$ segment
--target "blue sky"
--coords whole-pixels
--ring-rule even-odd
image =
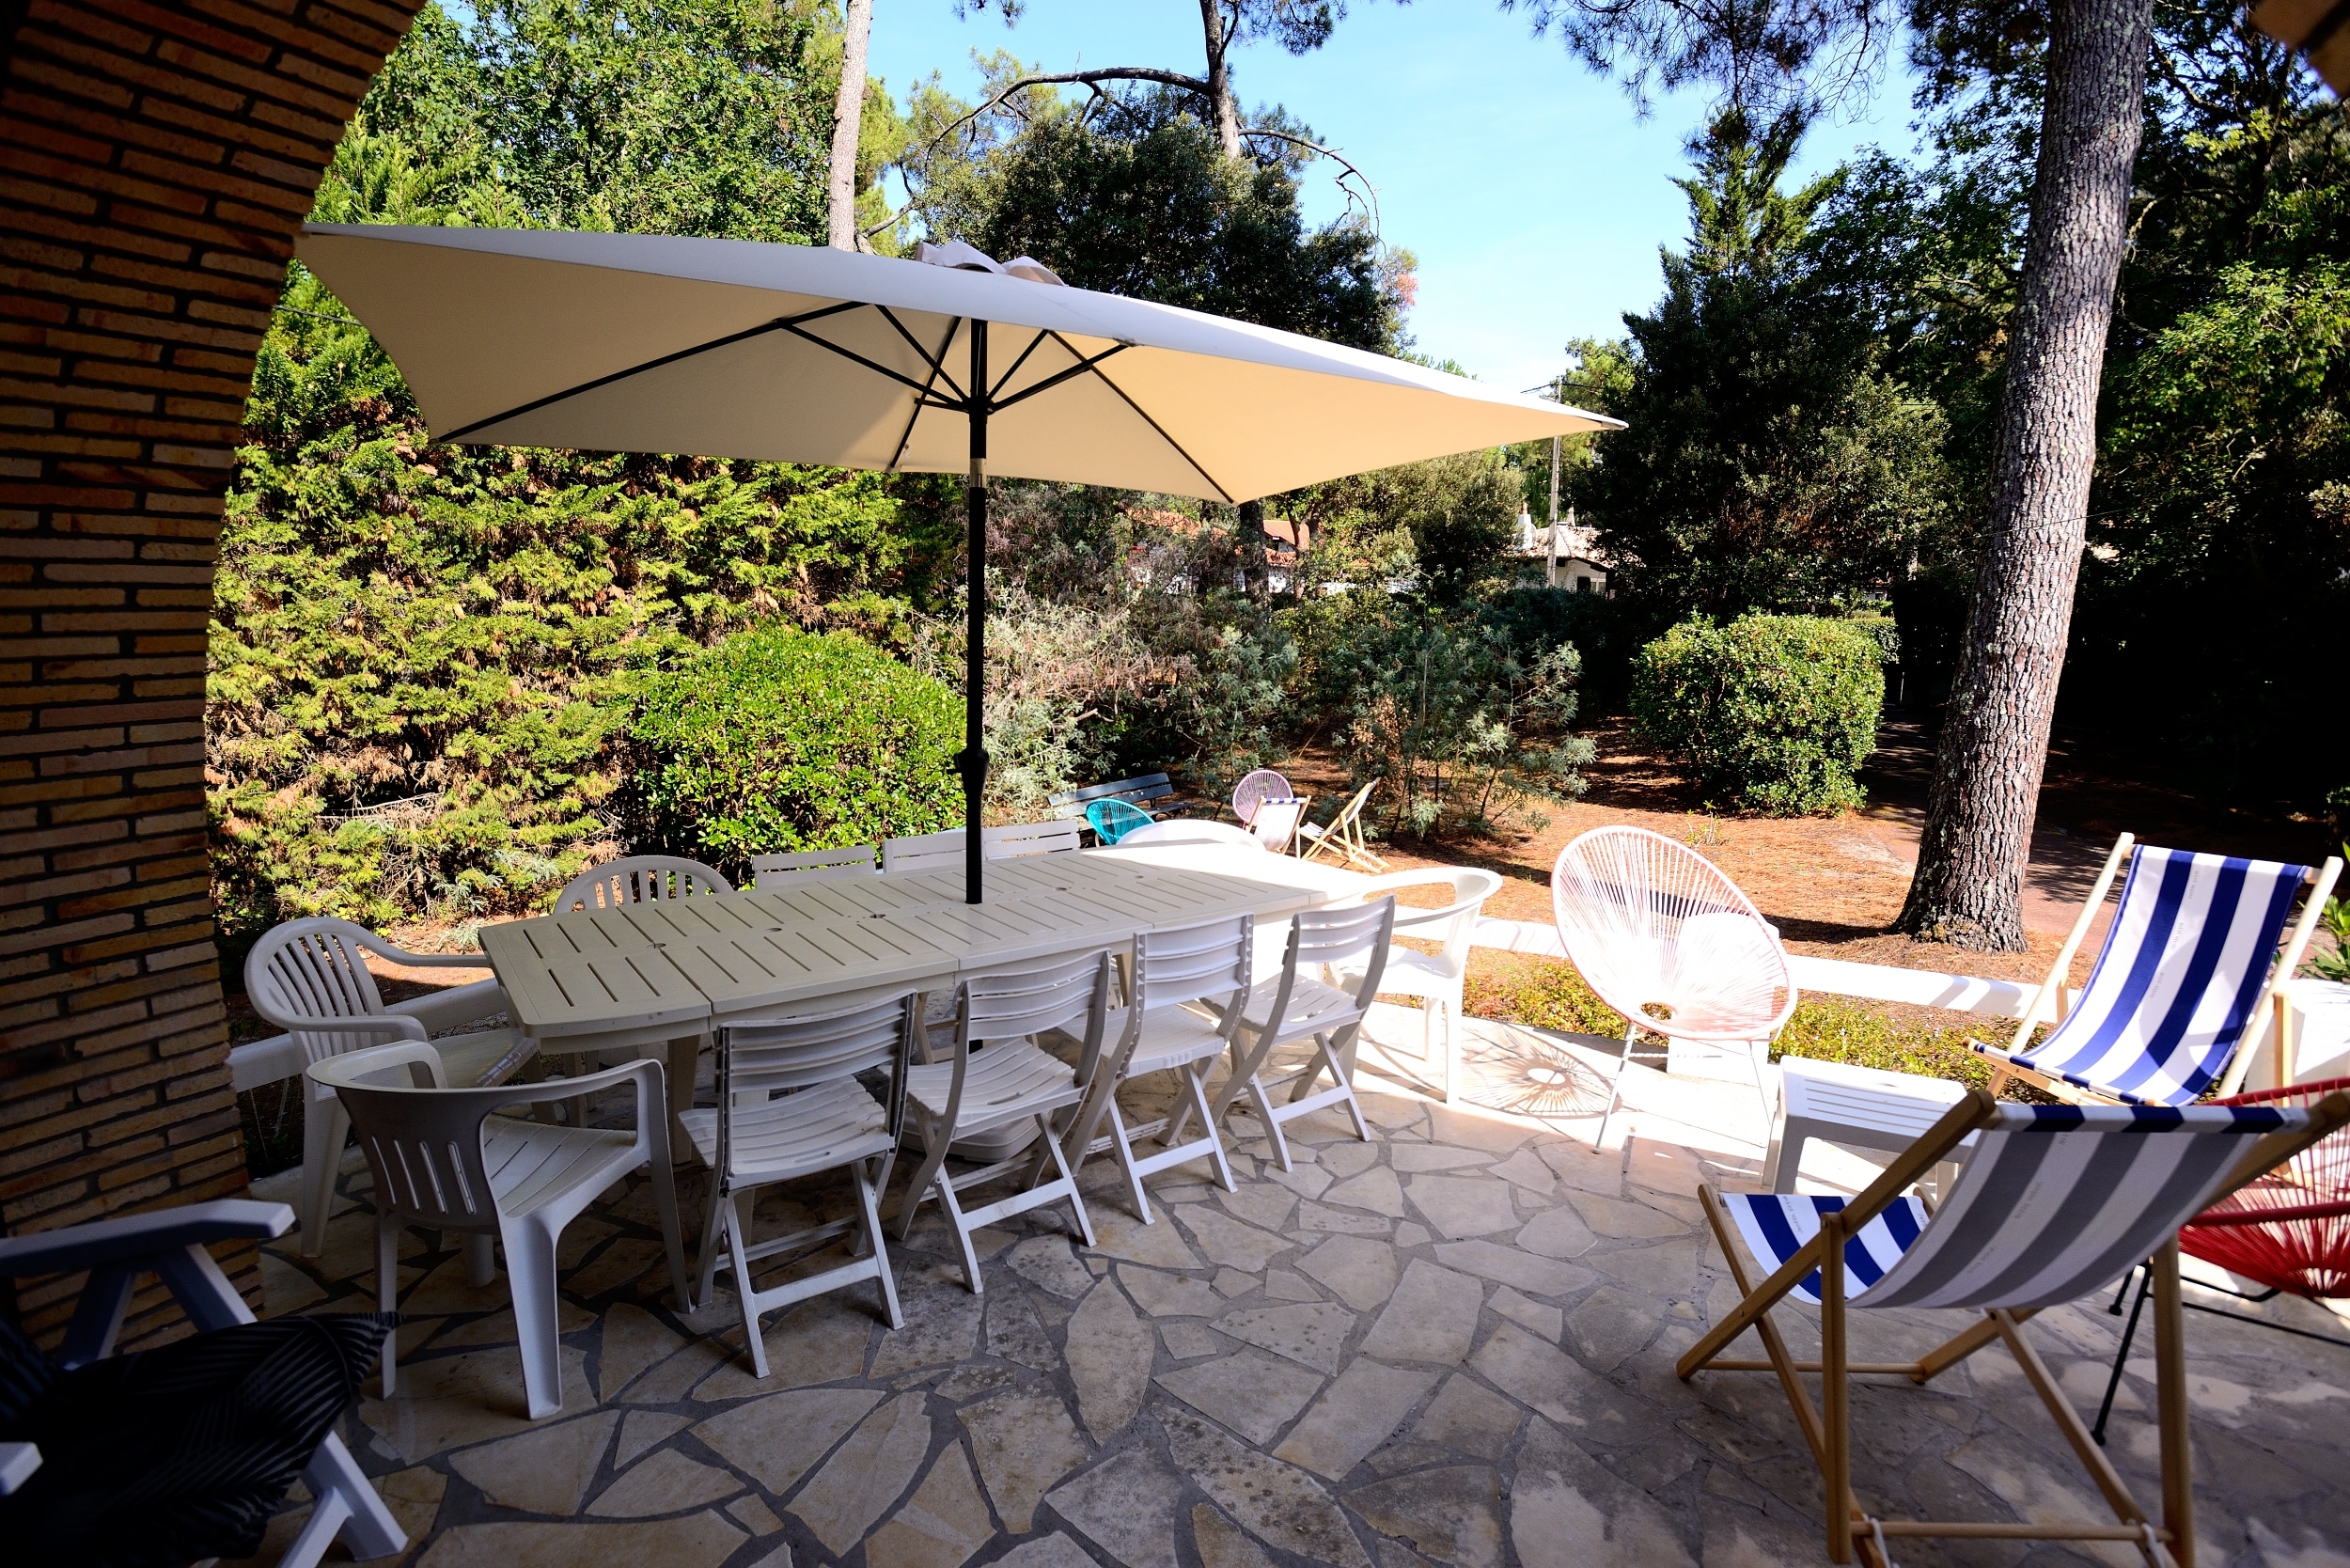
[[[1656,249],[1686,235],[1685,198],[1668,180],[1686,167],[1682,145],[1705,110],[1698,96],[1661,100],[1644,121],[1618,87],[1575,65],[1553,39],[1531,39],[1524,14],[1503,14],[1488,0],[1356,0],[1324,49],[1300,59],[1263,44],[1236,53],[1235,78],[1244,108],[1278,102],[1365,169],[1378,187],[1386,237],[1419,256],[1419,290],[1410,326],[1423,353],[1455,358],[1480,380],[1528,387],[1557,372],[1569,337],[1619,335],[1622,312],[1647,308],[1662,291]],[[1019,24],[1008,30],[994,10],[957,20],[952,0],[876,0],[870,67],[898,94],[936,70],[951,91],[976,97],[972,51],[1007,48],[1043,71],[1132,65],[1203,69],[1196,0],[1030,0]],[[1862,120],[1816,126],[1798,157],[1799,173],[1830,167],[1862,145],[1910,148],[1905,86],[1896,78]],[[1321,165],[1305,188],[1309,217],[1322,222],[1343,209]]]

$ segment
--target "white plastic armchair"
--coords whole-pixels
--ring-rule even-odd
[[[614,908],[638,902],[734,891],[731,883],[714,869],[688,858],[657,855],[618,858],[574,877],[559,893],[554,913]]]
[[[309,1076],[336,1092],[348,1109],[373,1174],[378,1216],[378,1287],[381,1310],[398,1309],[398,1230],[412,1224],[500,1242],[505,1251],[530,1418],[542,1419],[558,1411],[562,1403],[556,1276],[561,1231],[603,1192],[638,1167],[649,1168],[677,1305],[691,1310],[671,1170],[662,1065],[641,1059],[580,1078],[530,1086],[451,1089],[442,1056],[430,1042],[375,1046],[312,1064]],[[625,1084],[634,1087],[636,1126],[633,1130],[567,1127],[493,1114],[501,1107],[542,1103]],[[470,1283],[487,1286],[492,1275],[487,1246],[469,1247]],[[383,1354],[384,1395],[396,1392],[396,1342],[387,1340]]]
[[[0,1277],[23,1278],[88,1271],[61,1348],[60,1364],[69,1370],[110,1356],[138,1279],[149,1272],[157,1276],[198,1332],[255,1322],[254,1315],[207,1250],[208,1245],[229,1240],[265,1240],[283,1235],[294,1224],[294,1212],[284,1204],[245,1200],[220,1200],[0,1239]],[[374,1560],[405,1551],[405,1533],[338,1436],[330,1432],[315,1451],[302,1477],[315,1501],[308,1521],[280,1560],[280,1568],[315,1568],[339,1534],[355,1560]],[[39,1453],[28,1444],[0,1444],[0,1496],[6,1496],[38,1468]]]
[[[1746,1058],[1769,1115],[1762,1068],[1766,1046],[1793,1012],[1798,996],[1785,954],[1774,932],[1752,903],[1716,866],[1683,844],[1646,829],[1612,825],[1588,831],[1565,846],[1555,864],[1552,882],[1555,923],[1568,956],[1600,998],[1630,1022],[1598,1136],[1602,1142],[1621,1099],[1622,1068],[1636,1054],[1656,1059],[1666,1053],[1634,1049],[1641,1031]]]
[[[1474,931],[1483,902],[1500,889],[1502,878],[1491,870],[1470,868],[1406,870],[1372,878],[1363,886],[1360,902],[1412,887],[1443,887],[1450,896],[1442,907],[1425,908],[1398,904],[1394,933],[1443,944],[1436,954],[1399,946],[1389,948],[1380,992],[1419,998],[1423,1018],[1423,1060],[1435,1059],[1434,1022],[1439,1010],[1447,1017],[1441,1084],[1446,1104],[1455,1103],[1458,1090],[1460,1045],[1466,964]],[[1340,968],[1351,980],[1359,978],[1364,965],[1357,960]]]
[[[258,1015],[290,1033],[308,1062],[390,1041],[426,1041],[434,1030],[505,1011],[509,1002],[494,979],[387,1007],[362,953],[371,952],[405,966],[481,968],[486,961],[476,955],[411,954],[349,920],[312,917],[281,924],[263,935],[247,957],[244,973],[247,996]],[[306,1079],[300,1249],[306,1257],[321,1252],[349,1122],[333,1093]],[[467,1085],[508,1078],[529,1059],[529,1044],[512,1028],[476,1032],[449,1043],[444,1052],[450,1078]]]

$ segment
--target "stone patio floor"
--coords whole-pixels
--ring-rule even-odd
[[[695,1315],[675,1311],[643,1177],[610,1194],[563,1237],[565,1409],[546,1422],[525,1420],[504,1285],[469,1289],[456,1250],[411,1234],[403,1249],[400,1395],[362,1402],[349,1435],[413,1537],[408,1560],[432,1568],[646,1565],[650,1568],[954,1568],[1003,1561],[1023,1568],[1475,1568],[1825,1563],[1820,1482],[1775,1381],[1754,1373],[1675,1378],[1672,1361],[1737,1294],[1693,1198],[1700,1180],[1754,1186],[1765,1131],[1752,1084],[1630,1070],[1632,1109],[1594,1149],[1604,1043],[1470,1021],[1470,1086],[1454,1110],[1416,1092],[1418,1016],[1384,1008],[1359,1078],[1373,1137],[1361,1143],[1335,1111],[1292,1123],[1296,1168],[1283,1173],[1237,1117],[1237,1194],[1171,1172],[1155,1179],[1155,1225],[1136,1221],[1111,1162],[1086,1168],[1096,1247],[1074,1246],[1065,1207],[985,1232],[985,1294],[966,1290],[933,1210],[892,1254],[907,1323],[886,1332],[870,1281],[766,1320],[771,1378],[751,1377],[728,1286]],[[2350,1564],[2350,1349],[2189,1313],[2201,1563],[2279,1568]],[[1875,1512],[1991,1519],[2110,1519],[2013,1362],[1995,1347],[1921,1388],[1896,1378],[1856,1380],[1856,1488]],[[304,1261],[289,1238],[264,1254],[269,1311],[368,1309],[373,1300],[369,1180],[352,1152],[326,1254]],[[2093,1414],[2121,1326],[2098,1300],[2044,1313],[2027,1328],[2080,1407]],[[2122,1389],[2109,1451],[2145,1502],[2157,1499],[2150,1334],[2142,1334]],[[2007,1543],[1913,1543],[1898,1548],[1902,1564],[2136,1562],[2136,1553]],[[1964,1325],[1954,1313],[1856,1313],[1856,1358],[1910,1356]],[[1856,1190],[1871,1168],[1832,1149],[1807,1162],[1807,1188]],[[2344,1333],[2330,1315],[2295,1301],[2262,1309],[2308,1328]],[[778,1223],[840,1198],[821,1191],[761,1203]],[[679,1173],[689,1252],[698,1232],[702,1183]],[[264,1563],[300,1524],[299,1505],[277,1521]],[[1816,1320],[1782,1311],[1799,1356]],[[291,1173],[257,1184],[257,1195],[292,1198]]]

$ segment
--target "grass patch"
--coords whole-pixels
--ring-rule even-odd
[[[1901,1019],[1864,998],[1814,995],[1802,1000],[1772,1048],[1772,1059],[1792,1056],[1940,1078],[1969,1086],[1990,1087],[1991,1064],[1967,1047],[1968,1037],[2002,1043],[2013,1030],[2013,1021],[1983,1018],[1968,1025],[1942,1027]],[[1570,964],[1533,955],[1478,950],[1471,953],[1464,1006],[1471,1015],[1553,1030],[1622,1038],[1628,1025],[1624,1017],[1602,1002]],[[2017,1099],[2042,1099],[2025,1085],[2010,1081],[2005,1093]]]

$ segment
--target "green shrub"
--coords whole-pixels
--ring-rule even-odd
[[[643,818],[642,847],[665,846],[738,871],[752,855],[863,843],[949,826],[961,817],[961,786],[950,760],[964,740],[961,702],[945,687],[846,632],[816,635],[783,624],[735,635],[673,670],[644,676],[636,689],[631,734],[639,755],[634,792]]]
[[[1771,815],[1831,813],[1858,806],[1863,797],[1854,775],[1872,750],[1885,690],[1878,641],[1851,622],[1815,618],[1753,614],[1720,628],[1701,619],[1685,621],[1642,650],[1635,664],[1631,708],[1636,734],[1693,769],[1709,801]]]

